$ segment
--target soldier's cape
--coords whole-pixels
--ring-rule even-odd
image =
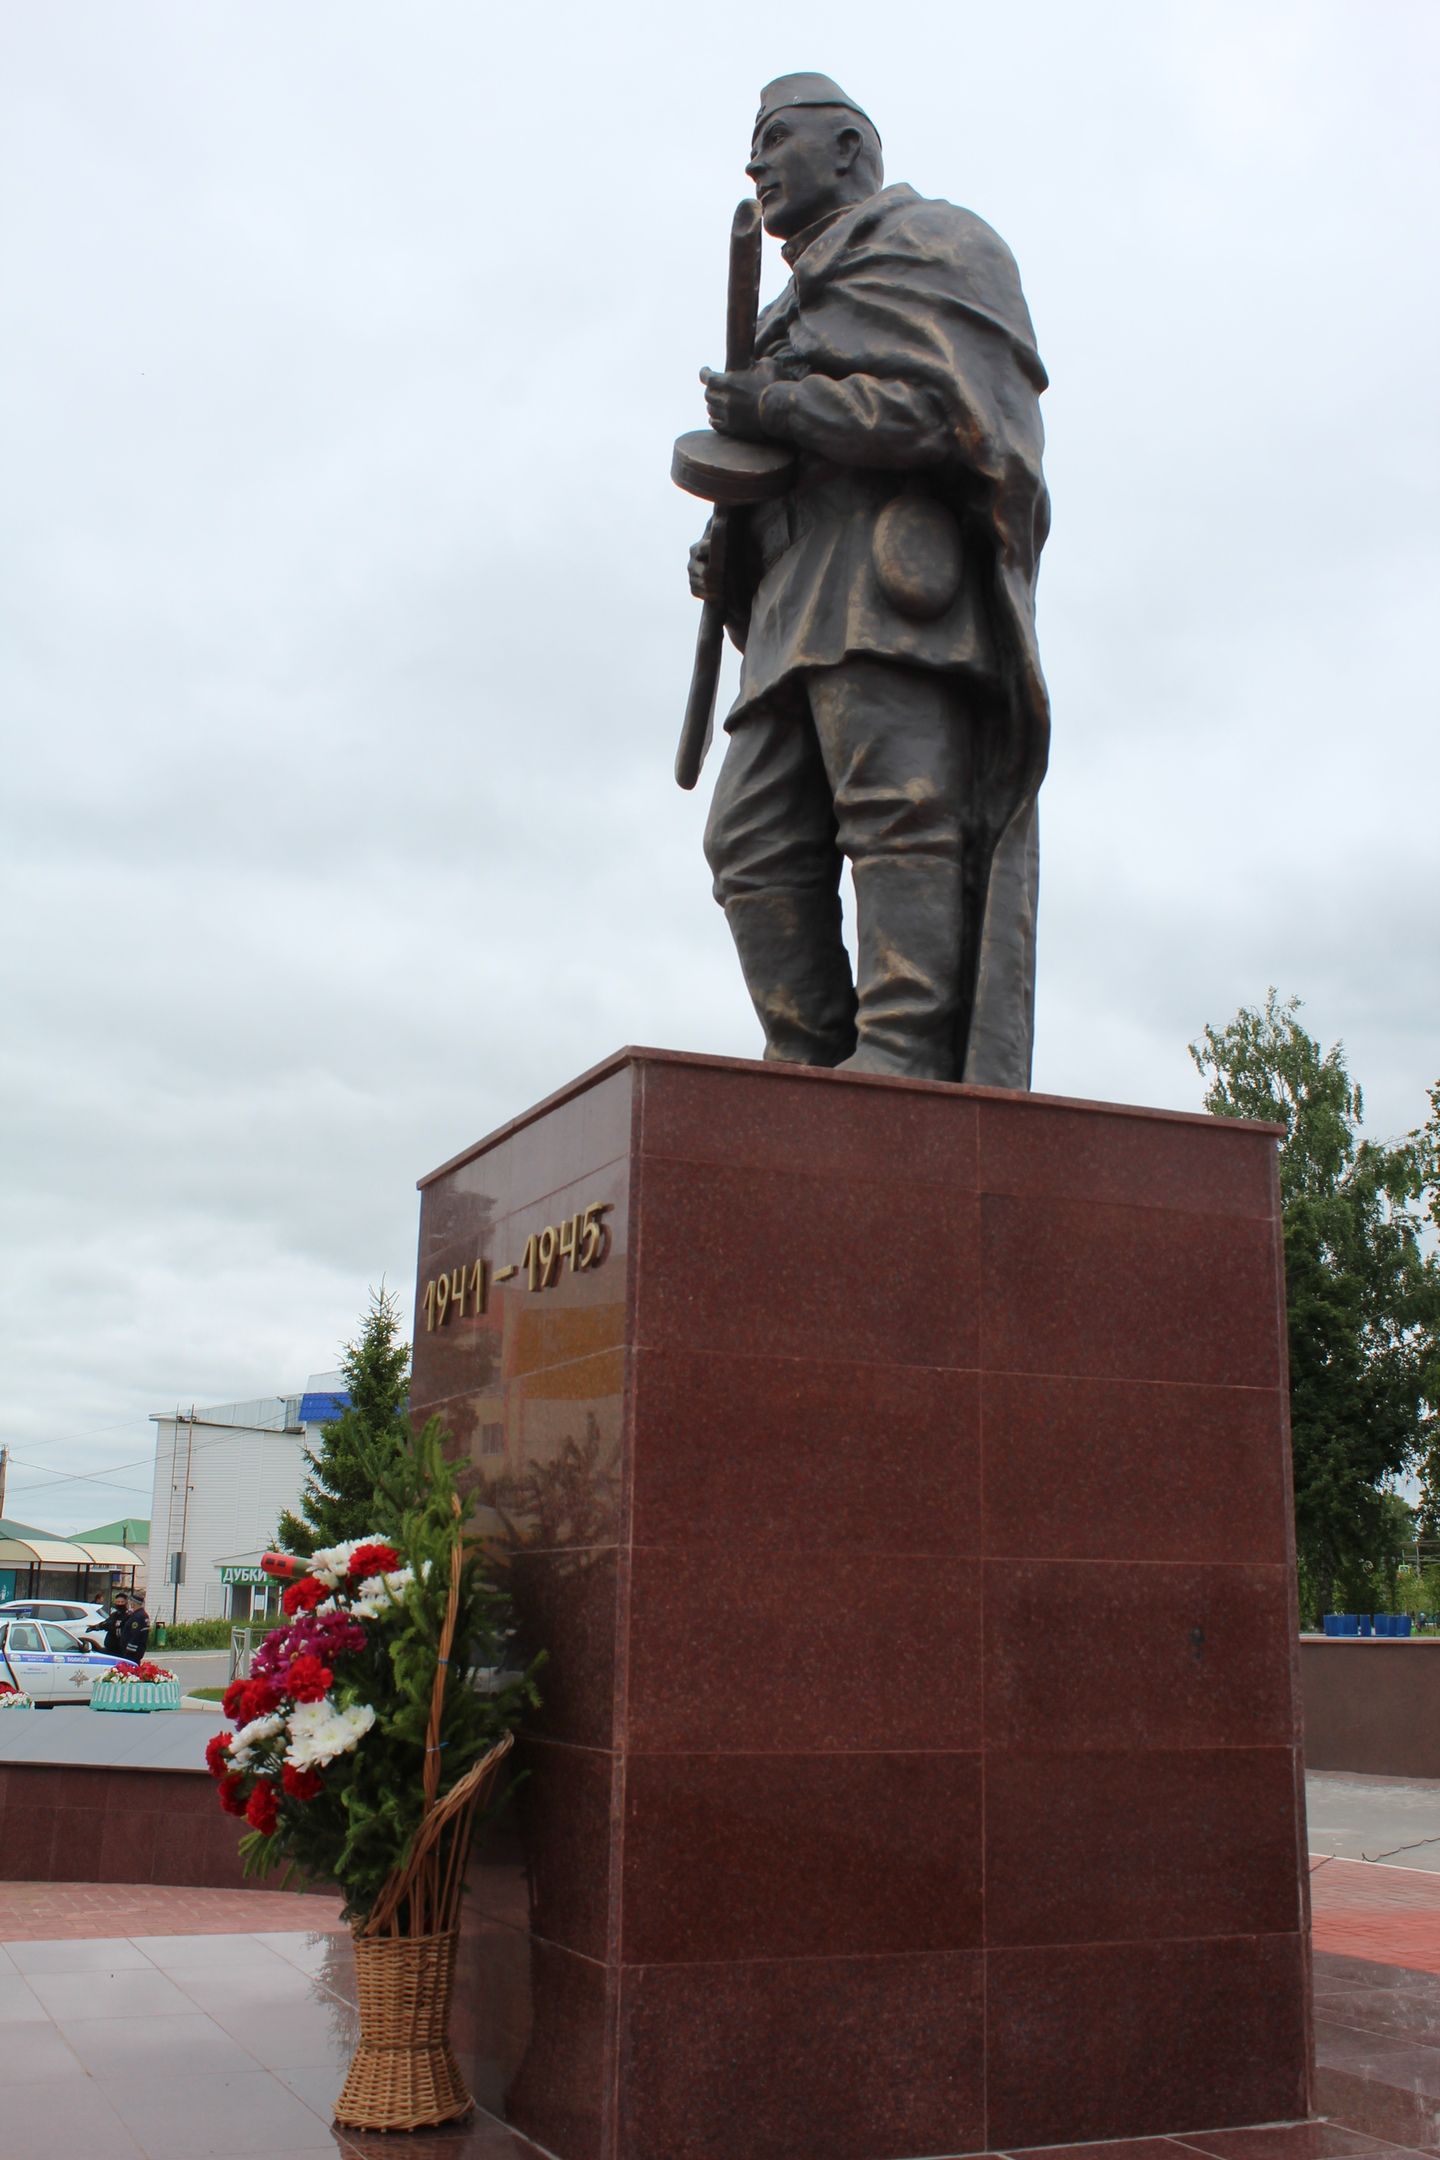
[[[1049,758],[1049,703],[1034,632],[1034,593],[1039,557],[1050,524],[1038,396],[1047,384],[1015,263],[1001,238],[973,213],[896,184],[839,216],[795,260],[792,283],[761,319],[756,356],[782,343],[808,373],[840,378],[861,374],[923,387],[941,402],[953,437],[953,457],[924,478],[961,518],[972,560],[983,569],[1009,724],[977,777],[981,851],[993,850],[979,946],[967,959],[970,1006],[963,1019],[965,1080],[1024,1089],[1030,1082],[1038,848],[1034,801]]]

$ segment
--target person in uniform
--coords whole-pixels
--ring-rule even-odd
[[[883,182],[880,139],[869,117],[827,76],[782,76],[763,91],[747,171],[793,275],[758,322],[754,366],[742,373],[702,372],[710,424],[723,433],[785,445],[796,454],[795,481],[784,498],[732,514],[727,590],[711,595],[707,541],[691,552],[691,589],[720,600],[744,661],[704,843],[717,899],[724,909],[771,1060],[1025,1088],[1030,1080],[1037,855],[1034,806],[1048,751],[1049,707],[1034,636],[1034,586],[1048,519],[1038,398],[1046,383],[1014,260],[998,236],[973,213]],[[855,886],[859,971],[853,976],[841,932],[840,872],[848,859]]]
[[[105,1654],[117,1657],[123,1655],[121,1644],[129,1614],[129,1597],[124,1590],[116,1589],[111,1607],[103,1622],[95,1624],[85,1632],[88,1640],[97,1641],[97,1645]]]

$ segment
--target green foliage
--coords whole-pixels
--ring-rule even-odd
[[[285,1865],[309,1880],[333,1881],[341,1887],[348,1918],[367,1914],[387,1878],[406,1856],[422,1815],[428,1722],[457,1536],[461,1555],[456,1631],[445,1679],[440,1729],[442,1795],[535,1704],[538,1660],[526,1673],[500,1677],[511,1630],[509,1602],[491,1580],[479,1543],[465,1534],[472,1503],[460,1490],[440,1422],[433,1418],[381,1474],[364,1533],[382,1523],[415,1579],[382,1613],[365,1624],[366,1647],[337,1660],[332,1694],[338,1706],[373,1705],[377,1721],[353,1749],[325,1766],[323,1791],[312,1800],[282,1800],[276,1834],[252,1833],[241,1841],[248,1873]]]
[[[1426,1213],[1436,1214],[1434,1126],[1391,1145],[1360,1139],[1363,1095],[1347,1071],[1341,1044],[1325,1053],[1299,1024],[1299,999],[1281,1000],[1272,988],[1263,1008],[1243,1008],[1223,1031],[1208,1027],[1190,1053],[1207,1081],[1205,1107],[1217,1115],[1276,1121],[1285,1127],[1279,1163],[1287,1283],[1296,1527],[1306,1619],[1336,1608],[1340,1592],[1394,1581],[1400,1501],[1386,1488],[1409,1468],[1434,1458],[1440,1387],[1440,1265],[1425,1241]]]
[[[180,1622],[161,1621],[158,1625],[164,1629],[164,1643],[157,1643],[152,1635],[152,1650],[185,1651],[229,1648],[233,1628],[240,1625],[247,1626],[256,1639],[267,1630],[282,1624],[279,1619],[236,1622],[222,1617]]]
[[[1415,1153],[1418,1173],[1426,1193],[1431,1232],[1440,1232],[1440,1081],[1429,1092],[1430,1118],[1409,1137]],[[1425,1539],[1440,1542],[1440,1421],[1432,1420],[1419,1459],[1420,1498],[1417,1513],[1417,1528]]]
[[[276,1529],[277,1550],[299,1555],[373,1533],[391,1534],[396,1526],[385,1514],[379,1497],[409,1447],[411,1434],[407,1410],[410,1354],[402,1335],[398,1301],[382,1287],[370,1293],[370,1306],[357,1339],[346,1346],[341,1365],[350,1402],[339,1417],[322,1425],[319,1452],[304,1451],[309,1473],[302,1489],[299,1515],[286,1509]]]

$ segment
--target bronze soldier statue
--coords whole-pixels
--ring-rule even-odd
[[[1034,586],[1048,519],[1038,398],[1046,383],[1012,255],[973,213],[883,181],[880,139],[870,119],[829,77],[782,76],[763,91],[748,166],[766,232],[781,240],[792,280],[758,320],[751,364],[702,375],[716,451],[744,463],[740,444],[770,445],[751,495],[732,476],[712,487],[675,475],[726,508],[723,579],[707,535],[691,553],[691,584],[743,650],[741,678],[706,833],[706,854],[773,1061],[1028,1088],[1032,1045],[1037,841],[1034,802],[1048,756],[1048,701],[1034,638]],[[858,982],[842,941],[839,884],[843,860],[851,862],[857,906]]]

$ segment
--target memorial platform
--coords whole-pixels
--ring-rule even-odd
[[[396,2138],[336,2129],[330,2118],[354,2042],[355,1964],[336,1900],[317,1895],[112,1885],[0,1883],[0,2033],[7,2042],[5,2104],[0,2110],[0,2160],[70,2160],[91,2150],[119,2160],[294,2160],[393,2160]],[[1331,1865],[1314,1875],[1320,2119],[1273,2128],[1196,2130],[1186,2137],[1068,2148],[1066,2160],[1395,2160],[1433,2156],[1440,2138],[1440,1976],[1407,1968],[1393,1868],[1352,1868],[1343,1894]],[[481,2110],[461,2124],[403,2139],[416,2160],[546,2160],[545,2150]],[[1370,1913],[1363,1954],[1337,1955],[1322,1949],[1335,1923],[1352,1927],[1366,1898]],[[1414,1874],[1409,1900],[1436,1904],[1437,1877]],[[478,2080],[483,2063],[462,2052],[465,2075]],[[735,2160],[746,2154],[744,2119],[736,2127]],[[1056,2160],[1056,2156],[1010,2153],[1003,2160]],[[478,1977],[462,1957],[461,1986]],[[824,2147],[810,2145],[807,2160],[823,2160]]]
[[[1310,2113],[1311,2060],[1278,1203],[1272,1130],[1146,1110],[630,1049],[424,1179],[412,1408],[441,1414],[468,1453],[509,1558],[526,1644],[550,1653],[512,1850],[493,1842],[475,1877],[463,2046],[482,2066],[480,2100],[562,2160],[891,2160],[1287,2122]]]

